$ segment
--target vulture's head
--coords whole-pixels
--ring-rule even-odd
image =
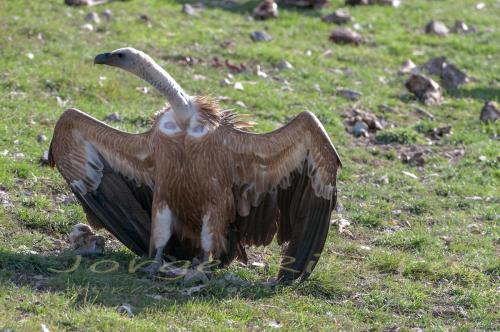
[[[121,48],[108,53],[102,53],[97,55],[94,60],[94,64],[102,64],[117,67],[126,70],[135,74],[138,74],[138,71],[142,70],[148,64],[152,62],[149,56],[143,52],[130,47]]]

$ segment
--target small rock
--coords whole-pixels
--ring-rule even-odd
[[[234,89],[242,91],[243,89],[244,91],[244,87],[242,83],[238,82],[236,82],[233,87]]]
[[[43,134],[39,133],[41,134],[38,134],[36,140],[37,138],[37,142],[41,143],[47,141],[47,137]]]
[[[453,90],[457,89],[461,85],[470,82],[470,78],[461,70],[453,64],[445,64],[445,65],[441,74],[441,80],[444,87],[449,90]]]
[[[182,7],[182,12],[190,16],[195,16],[197,15],[197,11],[196,10],[192,5],[188,4],[184,4]]]
[[[482,162],[486,162],[487,161],[487,157],[483,155],[482,155],[478,157],[478,160]]]
[[[359,100],[360,99],[362,95],[360,92],[352,90],[346,89],[338,89],[337,92],[339,94],[343,97],[350,100],[355,101]]]
[[[230,79],[228,78],[224,78],[224,79],[220,81],[220,85],[223,86],[227,86],[232,85],[232,83]]]
[[[449,34],[450,31],[448,27],[442,22],[433,20],[427,24],[425,28],[425,32],[428,34],[433,34],[441,36],[445,36]]]
[[[348,5],[354,6],[359,5],[390,5],[394,7],[399,7],[401,2],[400,0],[347,0],[344,2]]]
[[[332,42],[339,44],[353,44],[358,45],[362,43],[363,39],[360,34],[348,28],[341,28],[334,30],[331,34],[329,38]]]
[[[411,92],[415,94],[419,99],[427,105],[439,105],[442,101],[442,94],[441,89],[438,83],[427,77],[423,75],[419,74],[412,74],[405,84],[406,88]]]
[[[268,77],[267,73],[266,73],[261,69],[260,65],[257,65],[255,70],[255,74],[258,76],[263,78],[267,78]]]
[[[193,76],[193,80],[198,81],[206,80],[207,78],[206,76],[198,74],[194,74]]]
[[[255,42],[268,42],[272,40],[273,38],[268,34],[262,31],[255,31],[250,34],[251,39]]]
[[[31,60],[35,59],[34,58],[34,54],[32,53],[27,53],[26,56]]]
[[[414,174],[410,172],[404,171],[402,171],[402,175],[403,174],[414,179],[419,179],[417,178],[419,177]]]
[[[271,320],[268,322],[268,326],[275,329],[279,329],[283,327],[283,325],[279,322],[275,320]]]
[[[325,23],[343,24],[347,23],[352,20],[352,18],[350,14],[346,11],[341,9],[336,10],[336,11],[329,15],[325,16],[322,17],[322,21],[327,22]]]
[[[123,304],[117,308],[118,313],[122,314],[126,313],[130,318],[134,316],[133,311],[133,307],[129,304],[125,303]]]
[[[246,108],[247,106],[243,103],[245,102],[240,101],[236,101],[235,104],[240,107],[242,108]]]
[[[359,137],[363,136],[367,137],[368,135],[368,126],[362,121],[357,121],[354,126],[353,129],[353,133],[355,137]]]
[[[286,60],[282,60],[275,66],[279,69],[278,70],[293,69],[293,65],[287,61]]]
[[[425,63],[422,67],[422,69],[427,71],[429,74],[433,75],[437,75],[441,76],[443,72],[443,70],[447,64],[447,60],[446,57],[437,57],[431,59]]]
[[[20,152],[16,153],[14,153],[13,156],[15,159],[20,160],[24,159],[25,158],[25,154]]]
[[[500,117],[500,109],[499,109],[497,104],[493,101],[486,101],[481,111],[480,118],[481,122],[493,122],[497,121]]]
[[[92,24],[88,23],[86,24],[85,24],[80,27],[82,30],[89,31],[89,32],[94,31],[94,28]]]
[[[10,199],[9,194],[5,191],[0,189],[0,205],[2,205],[4,207],[12,207],[14,206]]]
[[[481,232],[481,225],[475,223],[467,225],[467,230],[471,233],[476,234],[480,234]]]
[[[461,21],[457,20],[451,30],[454,33],[467,34],[476,32],[476,29],[473,27],[468,26],[464,21]]]
[[[385,185],[389,184],[389,179],[388,175],[384,175],[378,179],[377,180],[378,183],[381,184],[385,184]]]
[[[39,160],[40,165],[43,166],[48,166],[49,164],[49,162],[48,157],[49,153],[46,149],[42,155]]]
[[[442,126],[444,127],[433,128],[430,134],[431,134],[431,138],[438,140],[446,135],[449,135],[451,132],[452,127],[450,126]]]
[[[278,17],[278,6],[275,2],[274,0],[264,0],[259,4],[257,6],[253,12],[253,17],[256,19],[264,20],[266,19]]]
[[[423,151],[418,151],[412,154],[401,153],[400,158],[403,163],[407,163],[413,166],[424,166],[426,162],[425,156]]]
[[[74,226],[72,231],[69,235],[69,239],[72,247],[76,254],[83,255],[98,255],[104,253],[105,241],[102,236],[94,235],[92,228],[88,225],[79,223]]]
[[[117,122],[121,121],[121,117],[120,116],[117,112],[114,112],[106,116],[104,120],[112,122]]]
[[[102,12],[102,16],[108,21],[110,21],[112,16],[112,11],[109,9],[107,9]]]
[[[452,237],[448,236],[440,236],[440,238],[445,244],[446,245],[450,245],[452,241]]]
[[[99,15],[95,12],[90,12],[84,17],[85,21],[96,24],[100,24],[100,20]]]
[[[413,73],[417,67],[413,61],[409,59],[405,61],[404,61],[399,71],[400,74],[406,74]]]
[[[481,10],[485,8],[486,7],[485,3],[480,2],[482,3],[477,3],[476,5],[476,9]]]

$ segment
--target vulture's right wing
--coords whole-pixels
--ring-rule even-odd
[[[150,142],[149,133],[139,134],[129,134],[115,129],[75,109],[69,109],[61,116],[56,125],[49,152],[49,161],[52,166],[56,166],[82,205],[89,221],[93,226],[104,227],[132,251],[139,255],[147,255],[149,248],[152,198],[154,185],[152,176],[154,169],[153,149]]]

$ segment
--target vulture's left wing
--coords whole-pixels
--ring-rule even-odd
[[[49,161],[52,166],[56,166],[82,204],[89,222],[95,227],[104,227],[132,251],[139,255],[147,255],[149,248],[153,183],[152,174],[154,166],[152,148],[148,134],[129,134],[115,129],[77,110],[69,109],[61,116],[56,125],[49,152]]]
[[[323,249],[328,232],[331,212],[336,207],[336,175],[341,164],[339,156],[319,120],[311,112],[303,112],[285,126],[273,132],[265,134],[254,134],[231,128],[224,132],[223,143],[228,153],[228,163],[233,164],[234,192],[237,208],[237,217],[236,224],[242,244],[249,245],[268,245],[276,233],[279,244],[287,243],[278,279],[283,280],[306,279],[315,266]]]

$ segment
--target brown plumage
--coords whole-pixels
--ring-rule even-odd
[[[243,130],[248,124],[237,120],[236,116],[228,111],[221,111],[212,98],[188,96],[172,78],[148,56],[137,50],[127,48],[96,56],[95,63],[112,65],[129,71],[148,81],[165,95],[172,106],[157,116],[152,129],[142,134],[129,134],[115,129],[77,110],[66,110],[56,125],[49,155],[51,164],[56,165],[84,207],[89,223],[106,228],[135,253],[141,255],[154,253],[159,266],[165,254],[184,259],[202,255],[206,261],[211,253],[223,265],[230,263],[234,258],[246,259],[244,245],[268,245],[276,234],[279,244],[286,245],[282,267],[279,273],[279,280],[290,280],[308,277],[318,260],[326,240],[331,212],[336,204],[336,175],[341,163],[335,148],[317,118],[310,112],[302,112],[286,126],[267,134],[254,134]]]

